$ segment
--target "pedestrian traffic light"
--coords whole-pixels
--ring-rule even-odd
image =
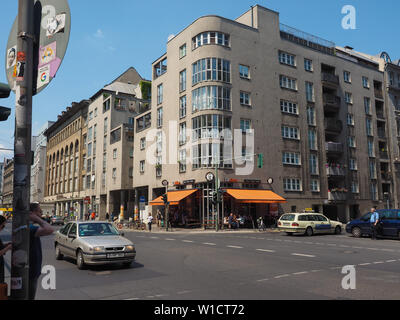
[[[11,90],[9,86],[7,84],[1,83],[0,84],[0,98],[8,98],[10,94]],[[0,121],[5,121],[7,120],[11,113],[11,109],[9,108],[4,107],[0,107]]]
[[[164,194],[162,197],[164,203],[166,206],[168,202],[168,198],[167,194]]]
[[[258,154],[258,168],[262,169],[264,165],[264,155],[262,154]]]

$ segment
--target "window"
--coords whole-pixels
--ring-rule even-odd
[[[167,58],[164,58],[164,59],[157,63],[154,67],[154,79],[158,78],[159,77],[165,73],[167,72]]]
[[[90,112],[89,115],[89,121],[93,119],[93,112]]]
[[[300,138],[299,129],[297,128],[285,126],[282,126],[282,137],[288,139],[292,139],[299,140]]]
[[[240,104],[243,105],[247,106],[251,106],[250,95],[250,93],[245,92],[241,91],[240,94]]]
[[[196,61],[192,66],[192,85],[196,85],[198,83],[206,81],[219,81],[226,82],[230,83],[231,79],[230,74],[230,61],[218,58],[206,58]]]
[[[120,141],[121,139],[121,128],[117,129],[112,132],[111,131],[110,138],[110,144],[113,144]]]
[[[117,168],[113,168],[112,171],[112,178],[115,179],[117,178]]]
[[[117,149],[114,149],[113,152],[113,159],[117,159]]]
[[[199,88],[192,91],[192,111],[194,112],[202,110],[231,110],[231,89],[219,86],[205,86],[200,88]],[[186,96],[184,100],[186,106]]]
[[[180,119],[186,117],[187,100],[186,95],[181,97],[180,96],[179,103],[179,113]]]
[[[105,118],[104,121],[104,133],[105,135],[108,131],[108,118]]]
[[[305,69],[306,71],[313,72],[313,64],[312,60],[306,59],[304,59],[304,63]]]
[[[301,165],[301,158],[299,153],[289,152],[284,152],[282,161],[284,165],[297,165],[297,166]]]
[[[350,158],[349,165],[350,170],[355,171],[357,171],[358,167],[357,169],[357,160],[353,158]]]
[[[186,150],[180,150],[179,153],[179,172],[181,173],[186,172]]]
[[[353,136],[349,136],[348,139],[348,146],[351,148],[355,148],[356,146],[355,137]]]
[[[344,81],[348,83],[351,83],[351,73],[347,71],[344,71]]]
[[[246,133],[247,131],[251,129],[251,120],[243,119],[241,119],[240,122],[240,127],[242,131],[242,133]]]
[[[351,192],[354,194],[358,194],[359,192],[359,183],[355,181],[352,181],[351,186]]]
[[[162,127],[163,123],[163,108],[159,108],[158,110],[157,108],[157,127]]]
[[[88,141],[91,141],[92,139],[93,133],[93,129],[91,126],[88,130],[88,134],[87,137]]]
[[[367,118],[366,121],[366,127],[367,135],[369,136],[373,136],[372,124],[372,120]]]
[[[187,48],[185,43],[184,45],[182,45],[179,49],[179,57],[180,59],[186,56],[187,52]]]
[[[94,114],[94,118],[96,118],[98,113],[98,109],[96,108],[95,107]]]
[[[371,179],[375,179],[377,178],[376,175],[376,165],[374,160],[370,160],[369,163],[369,169],[370,177]]]
[[[157,104],[161,104],[163,101],[163,86],[162,84],[158,86],[157,89]]]
[[[284,180],[283,178],[284,187],[284,191],[302,191],[301,182],[301,180],[296,178],[285,178]]]
[[[319,175],[318,160],[318,156],[314,154],[310,154],[309,164],[310,166],[310,174],[313,175]]]
[[[186,142],[186,122],[182,123],[181,123],[179,127],[179,145],[184,145]]]
[[[193,50],[201,46],[211,44],[215,44],[229,47],[230,43],[230,36],[227,34],[222,33],[218,32],[204,32],[200,34],[199,34],[195,37],[192,38],[192,46]]]
[[[179,77],[179,91],[182,92],[186,90],[186,69],[182,71],[181,70]]]
[[[371,197],[373,201],[377,201],[378,200],[378,196],[377,185],[376,183],[371,183]]]
[[[310,150],[318,150],[317,143],[317,133],[315,129],[309,129],[308,136]]]
[[[89,143],[88,146],[87,156],[90,157],[92,156],[92,143]]]
[[[365,113],[368,115],[372,115],[371,108],[371,99],[367,97],[364,98]]]
[[[299,111],[298,112],[298,107],[297,103],[289,102],[290,101],[281,100],[280,102],[281,108],[281,112],[291,114],[298,115]]]
[[[314,102],[314,90],[313,83],[309,82],[307,82],[305,83],[306,91],[306,97],[307,101],[312,102]]]
[[[354,115],[349,113],[347,115],[347,125],[352,126],[354,126]]]
[[[207,114],[209,115],[203,115],[192,119],[192,132],[193,136],[191,140],[196,141],[200,139],[219,139],[222,133],[225,133],[225,129],[230,129],[230,131],[232,127],[231,122],[231,117],[228,117],[220,115],[213,115]]]
[[[296,66],[295,57],[294,55],[287,53],[279,51],[279,62],[282,64],[284,64],[292,66]]]
[[[144,173],[145,171],[145,161],[140,161],[140,173]]]
[[[247,66],[243,65],[239,65],[239,73],[240,77],[246,79],[250,79],[250,75],[249,71],[251,69]]]
[[[146,148],[146,138],[141,138],[140,141],[140,149],[143,150]]]
[[[368,142],[368,156],[371,157],[375,157],[374,147],[374,143],[373,140],[369,139]]]
[[[352,104],[353,102],[352,98],[352,94],[348,92],[346,92],[345,95],[345,102],[349,104]]]
[[[311,106],[308,106],[307,109],[307,119],[308,125],[313,126],[317,125],[316,124],[316,121],[315,108]]]
[[[129,170],[129,178],[133,178],[133,167],[130,167]]]
[[[95,123],[93,133],[93,139],[96,140],[97,136],[97,126]]]
[[[320,184],[319,180],[313,179],[311,180],[311,184],[310,186],[311,192],[320,192]]]
[[[283,75],[280,75],[280,87],[286,89],[293,90],[297,91],[297,80]]]
[[[136,128],[137,132],[139,132],[151,126],[151,113],[149,113],[141,117],[136,120]]]
[[[134,157],[134,147],[130,147],[129,156],[131,159]]]
[[[111,98],[109,98],[103,102],[103,113],[108,112],[106,111],[110,110],[111,102]]]
[[[369,80],[368,77],[364,77],[363,75],[362,79],[363,87],[368,89],[369,88],[370,88]]]

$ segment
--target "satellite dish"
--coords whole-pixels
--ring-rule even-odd
[[[168,42],[174,38],[175,36],[176,35],[172,34],[168,36]]]

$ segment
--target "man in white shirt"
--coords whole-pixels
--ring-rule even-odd
[[[151,233],[152,227],[152,223],[153,219],[152,215],[149,215],[147,219],[148,224],[148,228]]]

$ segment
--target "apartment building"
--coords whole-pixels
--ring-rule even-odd
[[[150,109],[151,86],[149,82],[142,78],[134,68],[130,68],[110,84],[101,89],[92,97],[88,110],[87,134],[83,136],[84,147],[82,179],[83,183],[83,190],[89,210],[96,212],[100,218],[104,219],[107,213],[119,216],[121,212],[127,217],[133,215],[134,205],[133,176],[134,140],[134,120],[137,115]]]
[[[45,206],[53,205],[55,214],[62,215],[72,215],[81,217],[83,213],[84,203],[84,196],[82,193],[82,189],[83,182],[81,174],[81,169],[83,165],[83,160],[84,148],[83,137],[87,132],[87,126],[88,108],[90,101],[84,100],[78,103],[74,103],[59,115],[57,121],[43,133],[47,138],[46,165],[46,170],[44,204]]]
[[[152,64],[153,72],[152,89],[154,93],[150,110],[136,119],[136,129],[133,185],[136,193],[136,207],[139,200],[153,206],[152,212],[157,209],[158,197],[166,192],[162,181],[168,181],[170,190],[187,190],[185,194],[171,194],[180,210],[188,210],[191,218],[204,224],[213,220],[216,208],[211,200],[215,186],[206,179],[207,173],[214,173],[217,165],[221,186],[225,191],[224,202],[219,209],[222,213],[250,214],[254,217],[277,214],[277,202],[282,212],[297,211],[309,208],[345,222],[368,210],[372,206],[381,206],[383,198],[382,179],[378,172],[388,132],[384,130],[380,116],[385,109],[384,88],[385,74],[374,59],[337,47],[334,43],[281,24],[278,13],[257,5],[235,20],[214,16],[201,17],[168,41],[166,52]],[[243,135],[219,137],[226,129],[242,131]],[[253,154],[264,154],[264,167],[259,169]],[[240,173],[242,168],[255,167],[249,173]],[[274,201],[276,194],[284,198],[287,202]],[[260,193],[259,199],[250,199],[250,194]],[[239,156],[241,163],[231,160]],[[264,193],[272,189],[275,195]],[[249,141],[254,138],[254,149]],[[242,143],[248,136],[249,142]]]
[[[30,202],[37,202],[41,203],[41,207],[44,215],[50,215],[54,214],[54,207],[52,204],[48,204],[44,203],[45,180],[46,158],[46,154],[47,138],[44,134],[46,130],[52,126],[56,122],[48,121],[40,128],[37,136],[33,137],[32,142],[32,149],[34,153],[33,165],[31,167],[31,179],[30,198]]]
[[[13,208],[13,190],[14,168],[14,160],[12,159],[4,159],[4,163],[3,184],[3,203],[2,207],[5,208]]]

